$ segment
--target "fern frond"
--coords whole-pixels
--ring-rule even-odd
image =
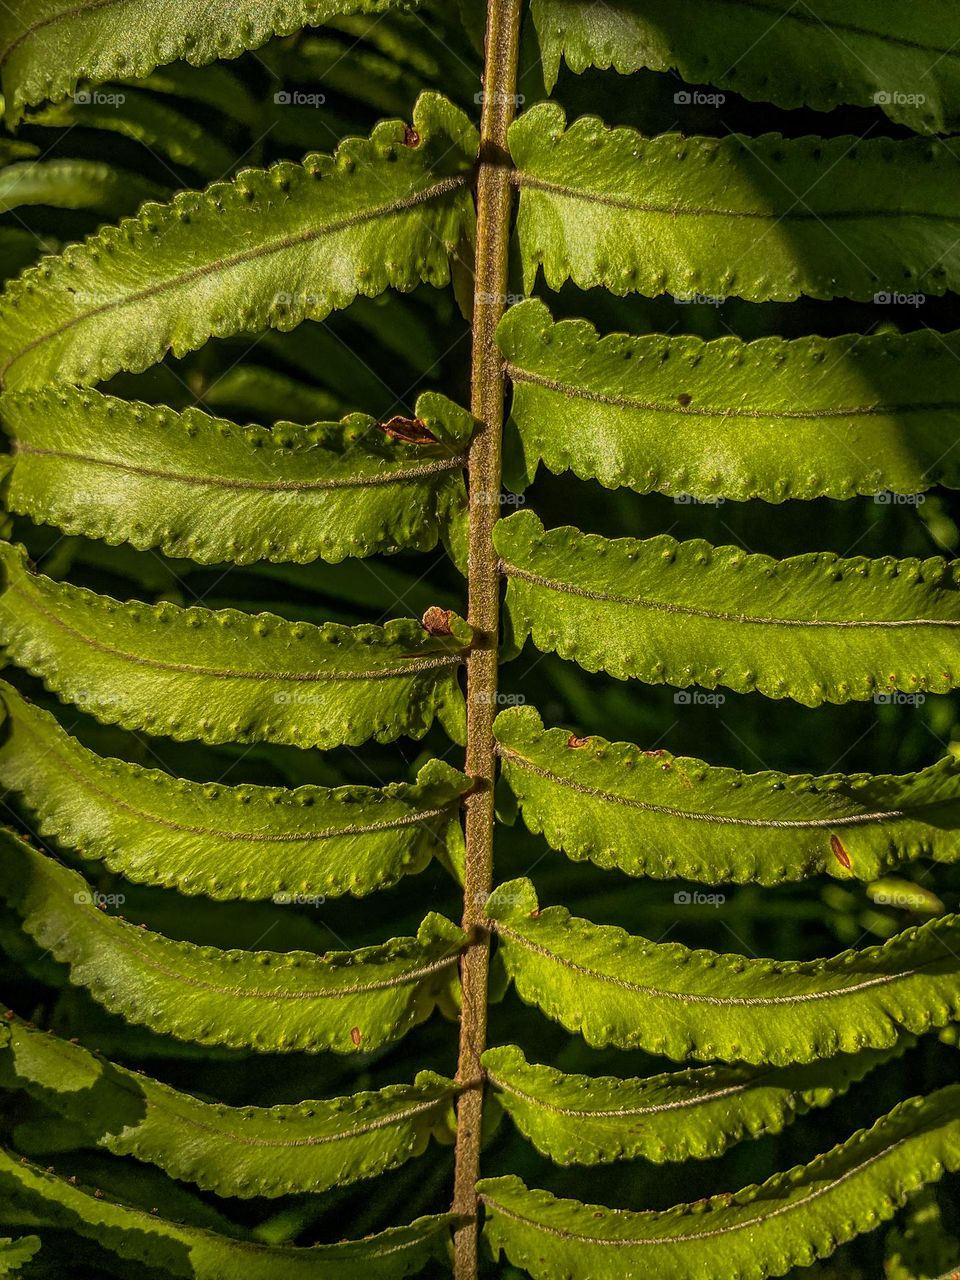
[[[577,74],[593,66],[626,74],[644,68],[658,71],[677,70],[687,83],[716,85],[755,101],[826,111],[843,104],[880,107],[891,119],[921,133],[954,133],[960,128],[960,20],[950,0],[906,7],[894,0],[806,0],[801,6],[785,0],[690,0],[681,7],[668,0],[646,1],[642,8],[629,0],[608,0],[596,7],[575,0],[531,0],[548,91],[555,85],[561,59]],[[902,86],[922,86],[923,93],[905,93]]]
[[[170,939],[100,911],[100,896],[76,873],[7,832],[0,831],[4,856],[0,862],[0,893],[22,919],[24,930],[70,970],[71,982],[84,987],[105,1008],[161,1033],[196,1042],[277,1052],[333,1050],[341,1054],[369,1051],[398,1039],[430,1016],[439,1004],[451,1010],[462,932],[440,916],[428,914],[417,935],[350,952],[332,952],[320,957],[304,952],[277,953],[219,949]]]
[[[923,1191],[911,1202],[901,1221],[890,1230],[886,1241],[884,1269],[885,1280],[956,1280],[957,1273],[955,1264],[960,1256],[960,1240],[949,1232],[944,1223],[935,1190]]]
[[[528,1190],[516,1176],[485,1180],[478,1185],[487,1214],[486,1232],[493,1248],[538,1280],[616,1280],[625,1275],[656,1275],[664,1280],[754,1280],[783,1275],[795,1266],[808,1266],[887,1218],[919,1188],[960,1167],[960,1085],[951,1085],[924,1098],[907,1099],[868,1130],[863,1130],[809,1164],[771,1178],[763,1184],[660,1212],[631,1213],[557,1198],[544,1191]]]
[[[680,1061],[686,1058],[784,1066],[861,1050],[892,1048],[901,1029],[917,1034],[960,1017],[960,916],[946,916],[900,932],[886,944],[810,962],[778,961],[689,949],[678,943],[658,943],[572,916],[563,906],[540,910],[532,883],[518,879],[497,888],[486,906],[507,972],[521,998],[594,1046],[636,1047]]]
[[[11,1275],[16,1274],[33,1259],[40,1249],[41,1243],[39,1237],[31,1235],[18,1238],[0,1238],[0,1275]]]
[[[453,617],[450,635],[431,635],[411,619],[394,620],[385,626],[291,623],[269,614],[253,616],[236,611],[126,603],[32,573],[22,548],[0,542],[4,587],[0,602],[0,639],[13,661],[42,678],[63,700],[81,705],[102,721],[182,739],[197,738],[209,743],[264,741],[325,748],[424,735],[436,715],[454,739],[462,737],[463,701],[456,675],[471,636],[465,623]]]
[[[244,1239],[236,1239],[184,1223],[177,1223],[113,1201],[28,1163],[17,1161],[9,1152],[0,1150],[0,1201],[27,1210],[47,1226],[66,1228],[94,1241],[121,1257],[162,1269],[165,1274],[191,1280],[315,1280],[355,1280],[359,1273],[374,1280],[400,1280],[421,1270],[430,1258],[441,1254],[454,1219],[448,1215],[423,1216],[406,1226],[391,1228],[365,1239],[310,1247],[275,1246]]]
[[[122,136],[139,144],[154,154],[193,171],[204,181],[223,179],[234,170],[237,157],[233,149],[207,128],[157,96],[133,91],[125,87],[111,86],[104,95],[105,101],[94,95],[87,101],[67,101],[46,108],[31,119],[30,124],[60,130],[88,128]]]
[[[231,0],[227,3],[192,0],[158,6],[153,0],[87,0],[79,5],[72,0],[11,0],[0,15],[0,61],[8,121],[15,124],[28,106],[73,95],[80,81],[96,83],[121,77],[142,79],[157,67],[183,59],[195,66],[233,57],[260,46],[274,36],[292,34],[307,25],[319,25],[342,13],[381,13],[400,4],[400,0]]]
[[[506,607],[512,645],[518,650],[529,636],[541,651],[554,651],[588,670],[658,684],[723,686],[741,693],[758,691],[772,698],[789,698],[808,706],[868,699],[877,694],[929,692],[944,693],[960,685],[959,639],[960,635],[960,567],[942,560],[842,558],[832,553],[804,554],[780,561],[733,546],[715,547],[700,539],[679,543],[667,534],[643,540],[586,535],[569,526],[546,531],[532,511],[522,511],[498,523],[494,539],[508,582]]]
[[[463,453],[473,427],[471,416],[443,396],[426,392],[417,402],[414,436],[390,435],[371,417],[355,413],[340,423],[323,423],[307,428],[283,421],[274,428],[239,427],[192,408],[179,413],[165,407],[125,401],[91,391],[64,387],[3,396],[0,407],[16,460],[4,489],[7,509],[71,533],[148,548],[206,563],[226,562],[339,560],[402,550],[431,551],[441,535],[449,543],[466,519]]]
[[[546,730],[532,706],[502,711],[494,724],[504,778],[517,800],[526,825],[574,860],[587,860],[637,876],[686,879],[717,884],[750,882],[771,885],[821,874],[870,881],[924,855],[945,863],[960,859],[960,760],[950,754],[921,772],[902,776],[844,775],[791,775],[773,771],[748,774],[659,750],[651,752],[596,736],[572,740],[564,729]],[[836,856],[839,839],[844,857]]]
[[[463,860],[458,806],[470,780],[438,759],[423,765],[415,783],[392,783],[381,789],[365,786],[280,788],[202,784],[115,759],[104,759],[81,745],[50,714],[28,704],[10,686],[0,683],[0,697],[6,717],[0,755],[0,788],[16,793],[41,833],[88,858],[96,858],[130,880],[223,899],[294,901],[298,896],[366,895],[424,870],[435,855],[456,871]]]
[[[553,291],[569,280],[584,289],[602,285],[616,294],[737,296],[753,301],[790,301],[802,296],[872,300],[880,290],[937,295],[960,287],[960,197],[960,158],[949,144],[923,139],[791,138],[770,134],[754,139],[733,135],[720,139],[662,135],[649,139],[628,128],[609,129],[596,117],[582,117],[567,128],[563,109],[555,103],[538,103],[510,127],[510,146],[521,196],[517,224],[527,292],[531,292],[539,268]]]
[[[732,336],[706,342],[696,336],[612,335],[600,339],[593,325],[580,319],[553,322],[544,303],[531,299],[510,309],[498,328],[498,342],[514,387],[508,441],[513,454],[506,481],[517,492],[531,483],[541,461],[554,473],[571,471],[582,480],[595,479],[608,488],[734,500],[845,499],[857,494],[916,494],[937,485],[960,488],[960,464],[956,458],[954,416],[960,407],[960,335],[928,331],[787,340],[769,336],[749,343]]]
[[[560,1165],[590,1165],[640,1157],[656,1163],[715,1158],[740,1140],[779,1133],[799,1116],[828,1105],[877,1067],[903,1052],[913,1041],[903,1036],[892,1049],[845,1054],[808,1065],[785,1067],[709,1067],[634,1079],[567,1074],[546,1065],[528,1063],[520,1049],[511,1045],[486,1050],[482,1060],[497,1099],[524,1136],[545,1156]]]
[[[424,281],[443,287],[449,280],[449,256],[472,231],[473,205],[467,186],[476,151],[476,132],[464,114],[436,94],[424,94],[415,106],[412,131],[399,120],[379,123],[369,140],[347,139],[332,157],[312,155],[301,165],[283,162],[266,171],[248,170],[231,183],[217,183],[202,193],[181,193],[168,205],[146,205],[138,214],[24,273],[0,297],[0,371],[6,389],[35,389],[60,381],[94,385],[122,370],[142,371],[171,351],[179,357],[216,337],[291,327],[348,305],[358,294],[377,295],[389,287],[407,291]]]
[[[131,213],[144,201],[159,198],[162,189],[138,174],[118,169],[100,161],[65,159],[52,159],[40,161],[22,161],[0,168],[0,212],[6,212],[26,206],[45,205],[58,208],[92,210],[112,217]]]
[[[419,1072],[413,1085],[395,1085],[346,1097],[266,1108],[229,1106],[207,1102],[101,1058],[81,1046],[33,1029],[15,1017],[0,1029],[0,1078],[9,1088],[22,1088],[83,1131],[86,1140],[117,1155],[130,1155],[158,1166],[171,1176],[224,1196],[279,1196],[294,1193],[318,1193],[390,1170],[423,1153],[432,1137],[448,1142],[453,1132],[454,1083],[430,1071]]]

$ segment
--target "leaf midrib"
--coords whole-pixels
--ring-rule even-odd
[[[465,175],[454,175],[394,201],[273,241],[250,248],[167,278],[145,288],[90,308],[24,344],[0,366],[0,383],[5,382],[9,370],[19,361],[38,347],[97,317],[179,289],[211,275],[297,247],[364,223],[413,209],[434,199],[465,187],[470,179]]]
[[[512,182],[521,190],[535,190],[564,199],[642,214],[663,214],[673,218],[684,217],[707,218],[717,217],[735,220],[760,220],[775,223],[799,221],[823,224],[833,221],[849,222],[876,219],[888,220],[914,218],[929,222],[960,223],[960,212],[943,213],[938,211],[890,209],[836,210],[815,210],[804,207],[798,209],[799,199],[789,209],[743,210],[705,206],[692,206],[641,201],[607,192],[598,192],[540,178],[522,169],[513,171]]]
[[[913,812],[901,810],[867,812],[820,819],[804,819],[784,820],[751,818],[705,812],[689,811],[644,801],[610,792],[581,783],[538,765],[524,756],[500,744],[497,751],[500,756],[543,779],[599,800],[665,816],[714,824],[768,829],[831,829],[835,827],[865,825],[871,823],[913,818]],[[943,806],[944,800],[923,807],[935,808]]]
[[[501,571],[507,578],[515,578],[553,591],[603,603],[619,604],[714,621],[777,627],[853,629],[892,629],[912,627],[960,627],[960,619],[839,619],[770,617],[738,614],[644,597],[633,597],[581,587],[575,584],[525,570],[505,560],[501,560]]]
[[[755,1007],[788,1006],[846,997],[877,987],[890,985],[918,975],[921,971],[943,962],[951,952],[946,947],[943,955],[931,957],[897,973],[876,975],[852,986],[840,987],[824,991],[802,992],[787,996],[751,997],[714,996],[700,993],[669,990],[637,983],[583,965],[540,944],[513,930],[498,920],[491,919],[488,924],[494,932],[505,937],[531,952],[561,967],[593,980],[615,986],[637,995],[676,1000],[681,1003],[700,1004],[718,1007]],[[779,977],[795,978],[803,975],[780,972]]]
[[[424,671],[463,663],[463,654],[440,654],[433,658],[413,659],[406,667],[376,669],[372,671],[329,672],[325,671],[293,672],[251,671],[228,668],[207,668],[192,664],[171,662],[143,657],[105,644],[85,635],[36,601],[29,593],[16,584],[10,583],[6,589],[23,599],[39,615],[74,639],[95,651],[131,664],[154,670],[172,671],[180,674],[199,675],[215,679],[241,679],[258,681],[295,682],[325,682],[379,680],[401,678]]]
[[[584,386],[561,381],[508,362],[504,370],[513,382],[530,384],[572,399],[579,399],[608,406],[641,412],[692,417],[811,421],[920,413],[960,412],[960,401],[936,401],[902,404],[851,405],[825,409],[795,410],[784,408],[748,408],[740,406],[701,406],[643,400],[629,396],[597,391]]]
[[[349,476],[323,480],[256,480],[247,478],[200,474],[194,475],[67,451],[40,448],[15,440],[13,453],[18,456],[53,458],[79,464],[112,469],[142,478],[167,480],[190,486],[269,492],[278,491],[326,491],[385,486],[408,483],[437,474],[463,469],[464,458],[460,455],[414,466],[400,465],[391,470],[364,476]],[[309,449],[319,450],[320,446],[312,445],[301,450],[306,455]]]

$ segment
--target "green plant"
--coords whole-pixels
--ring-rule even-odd
[[[0,1271],[81,1277],[104,1273],[220,1279],[522,1269],[538,1279],[658,1275],[745,1280],[809,1270],[852,1277],[878,1259],[869,1234],[917,1196],[885,1242],[890,1275],[940,1274],[958,1259],[932,1185],[960,1170],[960,1085],[948,1082],[960,1012],[960,752],[921,766],[923,731],[891,725],[887,754],[901,769],[759,772],[607,740],[591,731],[609,717],[658,739],[657,685],[681,691],[678,706],[749,694],[817,711],[784,729],[747,699],[730,712],[750,741],[856,740],[844,715],[910,713],[930,697],[932,733],[951,739],[960,684],[960,573],[929,542],[957,545],[949,499],[918,516],[919,497],[957,487],[958,334],[868,322],[846,306],[955,292],[960,278],[960,159],[948,138],[960,112],[960,21],[947,4],[515,0],[408,11],[390,0],[158,5],[13,1],[0,19],[7,124],[0,199],[21,224],[0,227],[4,459],[1,631],[11,678],[2,687],[1,781],[14,824],[3,835],[0,920],[7,986],[18,982],[1,1036]],[[679,92],[677,105],[720,106],[724,92],[784,109],[871,108],[890,137],[686,136],[655,126],[663,114],[664,71],[717,92]],[[666,532],[653,494],[713,513],[737,501],[787,540],[788,499],[803,500],[807,535],[861,541],[871,495],[908,554],[763,553]],[[605,513],[646,537],[547,529],[531,509],[502,517],[549,473],[576,481],[545,505],[563,510],[595,481],[612,493]],[[652,301],[742,299],[739,332],[672,333]],[[574,103],[637,88],[620,127],[534,99],[540,59],[549,93],[566,63]],[[571,1173],[555,1192],[530,1188],[510,1163],[522,1140]],[[574,864],[536,872],[569,903],[541,908],[529,872],[539,866],[514,818]],[[590,1070],[590,1053],[531,1030],[509,990],[623,1069]],[[884,1104],[855,1132],[834,1106],[865,1080]],[[666,938],[683,907],[706,908],[697,948]],[[500,667],[533,646],[522,690],[499,689]],[[471,343],[469,408],[446,338]],[[731,1157],[744,1190],[718,1192],[711,1162]],[[743,886],[740,913],[710,924],[723,889]],[[643,1213],[590,1203],[594,1178]],[[827,1140],[806,1150],[788,1127],[799,1115]],[[643,885],[676,882],[659,918]],[[436,1012],[460,1023],[458,1066]],[[322,105],[335,154],[313,148]],[[452,1152],[425,1175],[421,1158],[434,1141]],[[602,1166],[633,1160],[626,1182],[604,1182]],[[541,1057],[512,1041],[546,1036]],[[336,933],[316,908],[339,903]]]

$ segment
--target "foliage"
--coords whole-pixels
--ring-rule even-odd
[[[658,1273],[666,1280],[889,1276],[941,1280],[959,1264],[960,1089],[955,1080],[960,1002],[960,663],[958,373],[960,18],[948,2],[705,0],[460,0],[11,1],[0,13],[5,138],[0,143],[1,534],[0,833],[0,1212],[0,1275],[202,1279],[454,1275],[568,1280]]]

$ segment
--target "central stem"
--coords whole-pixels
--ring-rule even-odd
[[[455,1180],[453,1211],[465,1218],[454,1234],[454,1280],[475,1280],[478,1237],[476,1184],[479,1174],[483,1086],[480,1058],[485,1046],[490,937],[484,922],[484,905],[492,887],[495,757],[492,727],[496,709],[499,619],[499,567],[491,536],[500,511],[502,438],[505,385],[503,363],[495,342],[496,328],[505,308],[512,199],[511,164],[507,148],[507,131],[515,113],[518,52],[522,0],[488,0],[483,84],[484,88],[476,194],[477,214],[476,259],[472,343],[471,412],[479,424],[470,446],[468,468],[470,523],[468,583],[470,621],[476,637],[467,665],[467,731],[466,770],[475,783],[466,801],[466,856],[463,926],[472,937],[461,959],[462,1006],[458,1082],[464,1087],[458,1102]]]

